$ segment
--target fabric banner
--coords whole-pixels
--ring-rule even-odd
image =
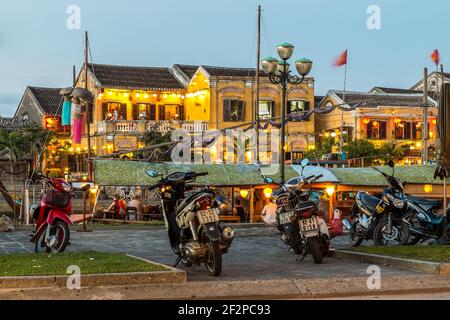
[[[62,115],[62,126],[67,126],[71,125],[71,107],[72,105],[70,100],[66,101],[65,100],[63,104]]]
[[[77,104],[73,104],[72,106],[73,114],[72,137],[73,143],[76,144],[80,144],[81,142],[83,126],[83,120],[81,108],[81,105]]]

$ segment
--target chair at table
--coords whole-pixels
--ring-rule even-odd
[[[126,219],[129,221],[137,221],[137,208],[133,207],[127,207],[126,210]]]

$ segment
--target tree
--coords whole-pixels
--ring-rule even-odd
[[[142,157],[146,159],[150,162],[159,162],[170,161],[170,153],[169,155],[170,146],[164,146],[162,147],[156,147],[152,149],[139,152],[135,154],[135,158],[142,158]],[[166,143],[171,142],[171,136],[170,132],[164,133],[160,131],[156,127],[151,129],[145,133],[142,139],[146,147],[151,146],[162,144]]]
[[[356,140],[351,142],[342,149],[348,153],[348,159],[353,159],[364,158],[364,164],[371,166],[375,159],[375,157],[380,155],[380,153],[375,146],[375,145],[367,140]]]

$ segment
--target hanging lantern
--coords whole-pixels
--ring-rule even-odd
[[[74,88],[65,88],[60,91],[60,95],[62,95],[64,99],[62,110],[62,119],[61,124],[62,126],[66,126],[71,125],[71,99],[70,94],[72,93],[73,89]]]
[[[379,124],[378,121],[373,121],[372,123],[373,127],[376,127],[374,128],[378,127]]]
[[[398,118],[396,118],[395,120],[394,118],[394,123],[397,124],[401,123],[402,120]]]
[[[265,188],[263,192],[266,198],[270,198],[272,196],[273,190],[274,189],[269,188]]]
[[[80,102],[78,98],[74,98],[72,107],[73,115],[72,135],[72,139],[74,144],[80,144],[81,142],[83,127],[83,119],[82,110]]]
[[[333,195],[335,192],[335,187],[333,186],[328,187],[326,188],[326,192],[329,197],[333,196]]]
[[[427,193],[432,193],[433,189],[433,186],[431,184],[428,184],[424,185],[424,192]]]
[[[240,194],[243,199],[247,199],[249,195],[249,191],[244,189],[243,188],[240,192]]]
[[[363,121],[363,123],[367,125],[368,124],[370,123],[370,119],[366,118],[364,118]]]

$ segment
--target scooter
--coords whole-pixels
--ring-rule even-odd
[[[309,160],[305,159],[301,162],[302,168],[301,175],[298,186],[281,185],[279,190],[275,192],[277,208],[277,214],[276,218],[278,231],[280,232],[281,240],[291,248],[297,255],[301,255],[301,261],[305,258],[308,253],[312,255],[315,263],[320,265],[323,261],[323,257],[328,256],[330,245],[330,234],[327,226],[325,222],[320,216],[319,210],[320,196],[317,192],[313,192],[311,186],[314,182],[321,178],[324,175],[305,177],[303,175],[303,170],[309,164]],[[265,182],[273,183],[273,179],[267,177]]]
[[[395,167],[394,163],[391,159],[388,164],[392,169],[392,175],[388,175],[382,171],[375,167],[372,169],[376,170],[386,178],[389,184],[389,188],[384,189],[380,195],[371,195],[365,192],[358,192],[354,206],[349,217],[353,218],[353,223],[346,219],[342,221],[344,225],[349,231],[349,239],[351,247],[357,247],[365,240],[373,239],[376,245],[383,246],[393,242],[399,245],[405,245],[409,238],[409,230],[407,221],[402,217],[408,208],[408,205],[403,191],[405,183],[402,183],[395,175]]]
[[[74,224],[70,218],[72,211],[72,201],[74,194],[72,186],[62,179],[48,178],[40,176],[44,183],[44,191],[40,206],[32,206],[30,210],[30,215],[35,223],[35,230],[30,242],[35,243],[35,253],[63,253],[69,243],[70,235],[69,225]]]
[[[449,209],[445,210],[442,210],[442,201],[436,200],[429,200],[409,195],[405,195],[408,202],[408,210],[404,218],[409,222],[410,238],[407,245],[414,245],[420,242],[424,242],[430,239],[439,240],[444,234],[444,230],[448,230],[450,227],[450,223],[448,223],[445,229],[445,214],[449,215]]]
[[[164,178],[155,171],[151,170],[146,172],[151,177],[161,177],[160,181],[148,189],[155,190],[160,195],[163,214],[172,250],[177,256],[176,267],[180,261],[186,266],[205,264],[208,271],[214,276],[219,276],[222,271],[222,255],[227,253],[235,237],[235,229],[229,226],[221,227],[220,222],[220,215],[224,208],[224,204],[217,200],[213,191],[206,187],[198,191],[191,192],[188,196],[188,184],[195,181],[197,177],[205,176],[209,173],[181,172],[173,173]]]

